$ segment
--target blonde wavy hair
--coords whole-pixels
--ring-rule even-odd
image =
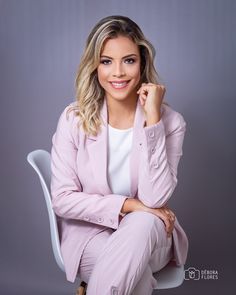
[[[81,124],[86,135],[92,135],[97,136],[101,129],[102,119],[100,115],[100,111],[103,104],[105,92],[103,88],[101,87],[97,77],[97,68],[100,62],[100,56],[103,50],[105,40],[116,38],[121,35],[129,38],[138,45],[141,59],[141,64],[140,68],[141,74],[140,81],[138,87],[140,87],[142,83],[153,83],[158,84],[159,77],[154,67],[155,49],[151,43],[146,38],[137,24],[126,16],[114,15],[103,18],[94,26],[87,39],[85,48],[78,70],[75,82],[76,90],[76,105],[69,108],[68,112],[74,110],[79,118],[78,128]],[[163,103],[168,105],[164,100]]]

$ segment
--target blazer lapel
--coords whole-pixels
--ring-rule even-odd
[[[145,115],[139,100],[138,98],[137,103],[136,112],[135,114],[133,130],[133,134],[132,147],[130,157],[130,183],[131,181],[130,195],[131,197],[135,197],[137,193],[138,188],[138,184],[139,166],[141,149],[142,141],[142,135],[143,129],[145,122]]]
[[[101,125],[101,132],[96,136],[91,135],[87,136],[88,140],[91,140],[95,142],[89,144],[88,147],[88,151],[89,157],[91,161],[92,169],[94,177],[94,178],[95,179],[91,180],[96,182],[101,194],[111,194],[112,192],[109,186],[107,176],[108,153],[107,129],[107,109],[106,100],[104,97],[103,107],[102,105],[101,111],[101,115],[102,119],[105,123]]]

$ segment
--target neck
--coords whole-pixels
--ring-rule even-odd
[[[137,103],[137,99],[135,96],[135,99],[133,99],[122,101],[112,100],[108,98],[106,99],[107,103],[108,115],[108,123],[114,127],[129,128],[127,127],[133,126],[135,114]]]

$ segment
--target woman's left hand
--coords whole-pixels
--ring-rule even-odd
[[[167,232],[167,236],[170,237],[172,234],[174,228],[175,220],[175,216],[174,212],[167,207],[168,206],[164,206],[160,208],[148,208],[146,211],[151,213],[157,216],[164,222],[166,231]]]
[[[160,120],[160,109],[166,90],[164,85],[159,85],[151,83],[142,83],[142,85],[137,92],[139,95],[140,102],[143,107],[146,114],[147,118],[153,118],[158,116]]]

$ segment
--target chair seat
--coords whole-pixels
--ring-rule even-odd
[[[183,283],[184,279],[184,265],[178,266],[176,265],[174,261],[170,261],[165,267],[159,271],[153,274],[154,277],[157,281],[157,288],[155,289],[165,289],[174,288],[179,286]]]

